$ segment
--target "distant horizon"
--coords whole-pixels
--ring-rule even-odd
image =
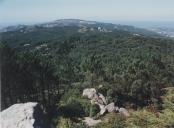
[[[165,26],[170,27],[174,26],[174,25],[171,25],[174,20],[174,10],[173,6],[174,4],[174,0],[135,0],[108,0],[110,1],[101,0],[50,0],[0,0],[0,26],[2,27],[20,24],[34,24],[48,22],[53,21],[59,19],[75,19],[90,20],[111,23],[125,24],[132,25],[140,27],[157,26]]]
[[[174,21],[128,21],[112,20],[93,20],[74,18],[62,18],[60,19],[56,19],[47,21],[37,22],[30,22],[26,23],[28,22],[14,23],[3,23],[5,24],[1,23],[0,25],[0,29],[5,28],[11,26],[26,25],[34,25],[39,24],[52,22],[57,20],[66,19],[76,19],[88,21],[93,21],[105,23],[110,23],[115,24],[126,25],[133,26],[141,28],[151,28],[155,27],[154,28],[158,27],[173,28],[174,28]]]

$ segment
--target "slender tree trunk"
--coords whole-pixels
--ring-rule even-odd
[[[1,110],[2,110],[8,107],[8,104],[7,103],[5,94],[0,95],[3,97],[1,97],[2,101],[1,106]]]
[[[45,91],[45,87],[44,78],[44,74],[42,74],[41,81],[41,86],[42,100],[43,105],[45,108],[46,104]]]
[[[13,97],[10,90],[9,91],[9,97],[8,95],[10,103],[9,105],[11,105],[15,102],[13,102]]]
[[[52,84],[51,83],[47,83],[47,87],[48,99],[48,104],[50,107],[50,87],[48,87]]]

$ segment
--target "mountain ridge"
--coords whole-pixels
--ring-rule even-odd
[[[31,31],[39,27],[47,28],[60,27],[68,27],[72,26],[81,27],[85,26],[88,27],[98,27],[106,29],[110,29],[108,30],[111,31],[115,29],[120,30],[138,33],[140,32],[141,34],[148,33],[155,35],[159,35],[155,32],[152,32],[152,31],[140,28],[134,26],[126,25],[117,24],[109,23],[100,22],[96,21],[92,21],[77,19],[58,19],[58,20],[42,23],[31,25],[23,25],[9,26],[4,28],[0,30],[0,33],[8,32],[19,31],[27,30]]]

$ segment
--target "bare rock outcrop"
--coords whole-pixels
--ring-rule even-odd
[[[95,88],[88,88],[83,90],[83,94],[81,94],[91,100],[91,103],[98,103],[104,105],[108,104],[107,103],[105,98],[102,94],[97,92]]]
[[[87,98],[92,100],[94,97],[96,93],[96,89],[94,88],[86,88],[88,89],[84,89],[83,92],[83,96],[86,96]]]
[[[103,103],[103,104],[107,105],[107,103],[105,97],[104,98],[103,94],[99,93],[98,94],[99,99],[101,99]]]
[[[6,109],[1,112],[0,111],[1,123],[2,128],[43,128],[45,127],[44,122],[44,118],[43,113],[38,103],[34,102],[27,102],[29,103],[25,103],[15,104]]]
[[[114,112],[118,111],[119,108],[116,106],[115,105],[113,101],[112,103],[111,103],[106,106],[106,110],[109,112]]]
[[[102,115],[106,112],[118,112],[124,116],[127,117],[129,116],[129,112],[124,108],[119,108],[116,106],[115,106],[114,102],[113,102],[109,104],[107,104],[106,99],[103,95],[103,94],[97,92],[95,88],[86,88],[88,89],[84,89],[83,92],[83,96],[87,97],[91,102],[93,104],[97,104],[99,106],[100,110],[100,115]]]

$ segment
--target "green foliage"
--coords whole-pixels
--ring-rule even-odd
[[[51,62],[50,62],[48,58],[42,56],[42,55],[35,53],[31,53],[27,52],[17,53],[16,51],[5,45],[2,45],[1,49],[2,53],[1,61],[2,75],[2,90],[3,88],[2,96],[3,100],[2,101],[2,109],[3,109],[15,103],[20,102],[26,102],[30,101],[37,102],[41,103],[46,111],[52,111],[47,109],[49,109],[57,103],[60,95],[59,90],[59,88],[57,88],[57,81],[58,77],[55,73],[55,69]]]
[[[69,100],[67,104],[65,106],[61,106],[60,110],[63,112],[64,116],[69,117],[81,117],[85,115],[83,114],[85,114],[81,105],[78,101],[74,100],[70,99],[72,100]]]
[[[145,128],[149,128],[147,127],[154,128],[161,126],[160,123],[160,122],[156,116],[152,113],[147,111],[148,110],[140,110],[138,111],[133,113],[133,115],[129,118],[128,119],[126,122],[128,127],[135,128],[140,128],[138,127]]]
[[[125,118],[122,116],[118,114],[112,113],[110,113],[106,115],[102,118],[103,122],[94,127],[97,128],[125,128],[126,124],[125,126]]]
[[[98,32],[96,26],[91,25],[95,30],[82,33],[78,33],[79,27],[74,26],[47,28],[36,26],[32,31],[24,33],[17,31],[2,33],[2,39],[0,44],[2,77],[2,107],[3,109],[15,103],[20,102],[36,101],[41,103],[50,115],[55,112],[53,108],[57,105],[59,109],[62,109],[62,114],[66,117],[73,117],[92,116],[96,115],[98,108],[90,104],[88,100],[81,97],[81,95],[83,88],[94,87],[100,91],[107,98],[108,102],[114,102],[119,106],[125,106],[127,103],[135,105],[137,107],[143,107],[152,104],[160,108],[162,104],[163,109],[159,119],[158,119],[151,113],[146,110],[142,110],[135,112],[127,122],[131,127],[142,127],[147,124],[150,127],[159,127],[153,122],[161,124],[160,126],[168,127],[173,125],[172,121],[174,108],[173,107],[173,92],[162,97],[163,103],[161,101],[162,88],[171,87],[174,85],[174,49],[174,42],[172,39],[155,36],[147,36],[147,34],[138,36],[131,34],[138,31],[132,27],[120,26],[111,32]],[[122,127],[122,123],[114,123],[113,119],[109,125],[103,124],[106,127],[112,127],[116,125],[115,127]],[[114,117],[115,122],[124,122],[118,117],[117,121]],[[71,121],[60,121],[66,124]],[[113,29],[112,26],[103,25]],[[11,45],[11,48],[5,45],[6,44]],[[81,83],[77,86],[73,83]],[[102,88],[97,87],[102,84]]]
[[[163,97],[162,95],[163,104],[163,108],[168,109],[174,112],[174,87],[170,87],[168,88],[162,89],[165,90],[166,93]]]
[[[90,101],[88,99],[84,99],[82,96],[82,95],[78,89],[70,89],[62,98],[60,102],[60,111],[62,112],[63,116],[68,117],[75,117],[92,116],[92,117],[95,116],[99,111],[99,109],[97,105],[91,105]]]
[[[98,105],[92,104],[90,106],[90,111],[89,116],[92,117],[97,117],[97,115],[99,112],[100,111]]]
[[[114,123],[112,127],[113,128],[125,128],[125,119],[121,116],[119,115],[115,118]]]
[[[174,123],[173,119],[174,117],[174,112],[170,111],[172,110],[167,109],[163,110],[163,112],[162,113],[158,113],[156,114],[146,110],[146,109],[142,110],[139,110],[133,113],[132,113],[131,117],[126,120],[126,126],[132,128],[140,128],[138,127],[145,128],[172,128]]]
[[[148,109],[139,110],[135,112],[132,113],[131,117],[126,120],[127,127],[140,128],[138,127],[147,128],[147,127],[154,128],[172,128],[174,125],[174,112],[173,110],[174,104],[172,100],[173,98],[173,87],[168,88],[163,89],[166,93],[162,96],[163,102],[163,106],[164,108],[161,113],[159,112],[152,112],[148,111]]]
[[[58,119],[58,126],[57,124],[56,128],[86,128],[85,124],[80,121],[77,123],[73,122],[70,118],[66,118],[60,117],[62,118]]]

